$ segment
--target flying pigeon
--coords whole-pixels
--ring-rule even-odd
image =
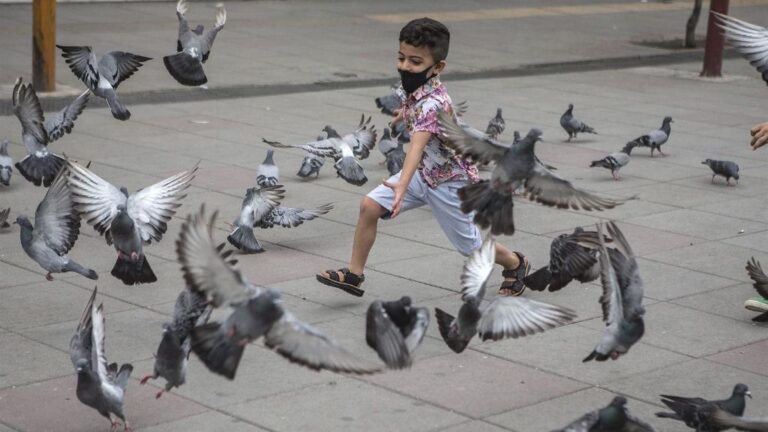
[[[567,141],[570,142],[572,138],[576,138],[578,133],[586,133],[597,134],[597,132],[591,127],[577,119],[573,115],[573,104],[569,104],[567,110],[562,115],[560,119],[560,126],[567,132],[569,137]]]
[[[551,432],[655,432],[654,428],[645,422],[631,415],[626,408],[627,399],[622,396],[616,396],[607,407],[587,413],[564,428]]]
[[[133,370],[133,365],[126,363],[118,368],[117,363],[108,364],[105,351],[105,321],[102,304],[95,308],[94,302],[97,292],[95,287],[79,322],[75,333],[71,339],[69,349],[70,357],[77,374],[76,396],[83,404],[93,408],[110,421],[113,431],[118,426],[117,420],[112,419],[113,414],[124,422],[124,431],[130,431],[128,422],[125,418],[123,407],[125,393],[129,378]]]
[[[505,121],[502,116],[502,108],[497,108],[496,115],[490,120],[485,132],[491,139],[497,139],[500,134],[504,132],[505,128]]]
[[[155,282],[157,279],[143,252],[143,245],[147,245],[154,241],[160,241],[167,228],[167,224],[180,206],[186,190],[195,176],[197,166],[142,189],[130,196],[126,188],[117,188],[88,169],[68,160],[69,177],[68,182],[76,209],[89,224],[105,237],[108,245],[113,245],[118,254],[116,262],[110,274],[128,285]]]
[[[763,79],[768,85],[768,28],[761,27],[730,16],[721,14],[713,11],[717,21],[717,25],[724,30],[724,35],[729,44],[735,47],[744,58],[761,73]]]
[[[192,350],[210,370],[233,380],[245,345],[263,336],[265,345],[292,362],[317,370],[362,374],[377,372],[381,368],[359,359],[349,353],[319,331],[298,319],[282,306],[280,293],[271,289],[263,290],[250,284],[235,266],[236,260],[230,258],[232,250],[222,252],[224,245],[214,246],[212,231],[216,213],[208,221],[203,207],[198,214],[188,215],[175,246],[185,281],[192,291],[202,293],[214,308],[229,306],[233,312],[222,322],[210,322],[192,329]]]
[[[380,97],[375,98],[376,107],[380,109],[382,113],[391,116],[395,116],[397,111],[400,109],[404,99],[405,93],[399,93],[398,90],[402,84],[399,81],[390,86],[390,94]]]
[[[319,177],[319,173],[320,169],[324,164],[324,158],[316,155],[310,152],[305,152],[305,156],[302,161],[299,171],[298,170],[297,175],[302,178],[307,178],[314,174],[315,178]],[[319,141],[325,139],[323,136],[318,136],[317,140]]]
[[[9,141],[4,139],[0,145],[0,183],[6,186],[9,186],[13,170],[12,171],[13,161],[8,152],[8,147]]]
[[[483,134],[478,135],[461,126],[448,114],[444,112],[439,114],[440,126],[446,138],[446,145],[480,163],[497,162],[489,180],[466,186],[457,191],[462,202],[461,209],[466,213],[475,212],[474,222],[482,228],[491,227],[491,234],[514,234],[514,229],[512,192],[522,186],[529,199],[552,207],[591,210],[610,209],[627,201],[602,198],[577,188],[569,181],[552,172],[536,160],[534,152],[535,143],[541,140],[541,130],[532,128],[527,136],[514,145],[504,143],[489,138]]]
[[[640,147],[647,147],[651,148],[651,157],[656,149],[662,156],[666,156],[661,150],[661,146],[668,141],[671,132],[671,128],[670,124],[674,122],[671,116],[666,116],[663,120],[661,128],[650,132],[631,141],[633,143]]]
[[[758,312],[762,314],[752,319],[753,321],[760,322],[768,322],[768,312],[765,312],[764,307],[761,307],[763,299],[768,299],[768,278],[763,271],[760,262],[753,257],[747,263],[746,269],[753,282],[753,286],[759,295],[760,297],[748,300],[745,304],[745,308]]]
[[[14,111],[22,126],[22,141],[27,151],[28,155],[14,165],[26,179],[37,186],[43,185],[48,187],[64,165],[65,161],[61,156],[48,151],[47,145],[52,142],[71,132],[75,121],[85,107],[89,99],[89,90],[83,93],[71,102],[64,108],[45,121],[42,109],[35,91],[30,83],[23,84],[20,76],[15,82],[12,100]]]
[[[73,198],[67,186],[65,167],[63,168],[48,189],[44,198],[37,207],[35,214],[35,223],[34,227],[25,215],[18,215],[16,222],[20,227],[20,237],[22,247],[26,254],[47,271],[46,278],[49,282],[53,280],[52,273],[62,273],[72,271],[94,280],[98,279],[98,275],[94,270],[88,269],[70,259],[67,255],[68,251],[72,248],[79,235],[80,220],[74,206]]]
[[[179,0],[176,7],[176,13],[179,23],[177,46],[177,53],[163,57],[164,65],[173,78],[183,85],[192,86],[201,86],[207,83],[207,78],[203,70],[202,64],[206,62],[210,54],[211,48],[218,33],[225,25],[227,14],[223,6],[219,3],[215,21],[214,28],[204,33],[204,28],[201,24],[191,30],[185,15],[188,9],[187,0]]]
[[[279,169],[275,164],[273,158],[274,151],[270,149],[267,152],[265,160],[256,168],[256,182],[259,187],[276,186],[279,182]]]
[[[706,406],[715,406],[734,416],[742,416],[746,407],[745,395],[751,398],[751,394],[746,384],[737,384],[734,388],[730,397],[724,400],[708,401],[699,397],[685,397],[665,395],[661,395],[661,401],[675,412],[660,412],[656,413],[656,417],[678,420],[683,422],[689,427],[701,431],[705,431],[712,430],[717,431],[726,429],[728,428],[709,428],[706,417],[701,415],[703,407],[706,413]]]
[[[534,158],[536,162],[542,165],[547,169],[551,171],[555,171],[558,169],[557,168],[551,165],[545,163],[541,161],[538,157],[539,156],[534,155]],[[521,140],[522,139],[519,131],[515,130],[514,132],[513,130],[513,140],[512,145],[514,145],[518,144]]]
[[[151,60],[151,58],[120,51],[109,52],[97,59],[90,46],[56,46],[62,50],[62,55],[71,70],[80,80],[84,82],[90,91],[97,96],[106,99],[114,118],[125,121],[130,118],[131,113],[118,99],[116,90],[120,83],[134,74],[144,62]]]
[[[534,290],[541,291],[547,288],[552,292],[560,290],[575,279],[583,283],[594,281],[600,276],[600,265],[597,258],[599,251],[579,245],[576,237],[594,236],[597,241],[597,232],[588,232],[577,226],[573,233],[560,235],[552,241],[550,249],[550,259],[549,264],[526,276],[524,280],[525,285]]]
[[[6,229],[10,227],[10,225],[7,221],[10,214],[10,212],[11,208],[9,206],[8,208],[1,210],[0,211],[0,229]]]
[[[384,128],[382,138],[379,142],[379,149],[384,156],[387,169],[390,175],[394,175],[401,171],[405,160],[406,155],[403,146],[403,142],[396,141],[391,137],[389,128]]]
[[[599,248],[600,277],[603,293],[599,300],[602,306],[603,320],[606,324],[601,340],[590,354],[582,362],[595,361],[615,360],[627,353],[630,348],[642,338],[645,329],[643,317],[645,310],[642,304],[643,296],[643,283],[640,277],[634,253],[623,234],[614,222],[609,222],[606,229],[618,248],[608,249],[605,245],[604,228],[603,223],[598,223],[597,237]],[[594,236],[579,236],[581,241],[594,244]]]
[[[332,157],[335,161],[334,166],[339,176],[349,183],[358,186],[364,185],[367,181],[362,165],[358,161],[368,157],[371,149],[376,145],[376,132],[374,126],[369,127],[370,117],[366,121],[363,115],[356,131],[352,133],[341,136],[330,126],[326,126],[323,130],[327,133],[328,138],[299,145],[286,145],[279,142],[262,139],[263,142],[278,148],[300,148],[310,153],[323,157]]]
[[[726,178],[726,182],[728,186],[731,186],[730,182],[730,178],[735,178],[735,184],[738,184],[739,176],[739,166],[735,162],[707,159],[702,162],[702,164],[709,166],[713,173],[712,178],[712,183],[714,183],[715,176],[719,175]]]
[[[611,173],[614,180],[619,180],[618,171],[629,163],[632,149],[637,145],[635,142],[628,142],[621,151],[611,154],[600,160],[592,161],[589,167],[602,167],[611,170]]]
[[[377,300],[371,303],[367,311],[366,330],[366,341],[369,347],[377,351],[380,358],[390,369],[403,369],[411,366],[413,353],[423,340],[429,323],[429,313],[427,308],[412,306],[412,301],[410,297],[404,295],[400,300],[392,301],[383,301]]]
[[[478,250],[473,251],[466,261],[461,278],[463,304],[455,317],[436,307],[435,315],[441,335],[448,346],[456,353],[462,353],[476,334],[483,340],[497,340],[527,336],[566,324],[576,317],[575,313],[569,309],[540,302],[522,297],[512,297],[498,296],[488,306],[481,310],[480,306],[485,295],[486,285],[494,266],[496,241],[489,235]]]
[[[164,391],[168,391],[185,383],[188,360],[191,349],[191,342],[190,333],[194,327],[205,324],[210,317],[212,310],[204,296],[185,288],[180,292],[175,303],[172,323],[163,323],[163,335],[156,354],[153,374],[147,375],[141,379],[140,383],[145,385],[148,380],[163,377],[166,381],[165,387],[156,394],[156,398],[160,398]]]

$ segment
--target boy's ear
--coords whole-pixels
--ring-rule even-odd
[[[434,67],[435,68],[434,70],[436,74],[443,72],[447,64],[445,60],[440,60],[442,61],[437,62]]]

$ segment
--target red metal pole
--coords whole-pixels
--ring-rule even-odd
[[[724,46],[724,37],[720,28],[716,26],[714,15],[710,13],[708,16],[708,25],[707,30],[703,65],[703,69],[700,76],[717,77],[721,77],[722,62]],[[728,13],[729,0],[710,0],[710,10],[724,14]]]
[[[33,45],[32,66],[33,76],[32,80],[35,90],[41,92],[51,92],[55,90],[55,55],[56,33],[56,0],[33,0]]]

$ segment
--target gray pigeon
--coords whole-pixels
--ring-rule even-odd
[[[552,241],[550,249],[550,257],[549,264],[525,277],[524,281],[525,285],[534,290],[541,291],[548,288],[550,292],[558,291],[575,279],[583,283],[594,281],[600,276],[600,265],[597,258],[599,251],[579,245],[577,237],[592,236],[597,240],[597,232],[592,231],[588,232],[577,226],[573,233],[560,235]]]
[[[193,351],[212,372],[234,379],[245,345],[263,336],[265,345],[291,361],[314,370],[327,370],[346,373],[367,374],[379,371],[380,367],[359,359],[349,353],[316,329],[298,319],[282,306],[280,293],[272,289],[264,290],[251,285],[234,265],[238,262],[230,258],[232,250],[221,252],[225,244],[215,245],[211,236],[216,213],[208,220],[202,207],[200,212],[189,216],[182,226],[176,249],[185,281],[192,291],[203,294],[214,308],[229,306],[233,312],[222,322],[214,322],[195,327],[191,333]]]
[[[116,90],[120,83],[135,73],[143,63],[151,59],[151,58],[120,51],[109,52],[97,59],[90,46],[56,46],[62,50],[62,55],[71,70],[87,87],[93,94],[106,100],[114,118],[124,121],[130,119],[130,112],[118,99]]]
[[[411,138],[404,121],[400,121],[392,126],[391,136],[397,139],[399,143],[408,144]]]
[[[673,121],[671,116],[666,116],[663,120],[661,128],[650,132],[631,141],[633,143],[640,147],[650,147],[652,158],[654,150],[658,151],[662,156],[666,156],[661,150],[661,146],[667,142],[671,134],[671,124]]]
[[[760,322],[768,322],[768,313],[761,307],[763,299],[768,299],[768,277],[763,271],[760,262],[753,257],[747,263],[746,269],[753,282],[753,286],[759,295],[760,299],[749,299],[745,304],[746,308],[757,312],[761,312],[761,314],[754,318],[753,321]],[[753,302],[757,303],[751,307],[750,306]]]
[[[735,184],[738,184],[739,176],[739,166],[735,162],[707,159],[702,162],[702,164],[709,166],[713,173],[711,182],[714,183],[715,176],[719,175],[726,178],[726,182],[728,186],[731,186],[730,182],[730,178],[735,178]]]
[[[13,161],[8,152],[9,141],[4,139],[0,145],[0,183],[6,186],[9,186],[13,170],[12,171]]]
[[[113,414],[124,422],[124,431],[129,431],[130,428],[123,411],[125,393],[129,378],[133,370],[133,366],[127,363],[120,366],[119,371],[117,363],[108,364],[105,351],[105,321],[102,304],[95,308],[94,302],[97,292],[95,287],[79,322],[75,333],[70,342],[69,351],[72,363],[77,373],[76,395],[79,401],[88,406],[93,408],[110,421],[113,431],[118,425],[117,420],[112,419]]]
[[[737,416],[729,413],[723,409],[714,405],[707,405],[699,410],[701,416],[707,418],[710,424],[716,429],[723,430],[734,429],[742,431],[761,432],[768,432],[768,417],[747,417]]]
[[[587,413],[564,428],[553,431],[551,432],[655,432],[655,429],[649,424],[631,415],[626,408],[627,399],[622,396],[616,396],[607,407]]]
[[[618,171],[629,163],[632,149],[637,145],[635,142],[628,142],[622,150],[607,156],[600,160],[592,161],[589,167],[602,167],[611,170],[611,173],[614,180],[619,180]]]
[[[390,175],[394,175],[401,171],[404,163],[406,154],[403,146],[403,142],[393,140],[390,135],[390,131],[388,128],[384,128],[382,138],[379,143],[379,149],[385,157],[385,164]]]
[[[567,132],[569,137],[567,141],[571,141],[572,138],[576,138],[578,133],[585,133],[598,134],[595,130],[586,124],[577,119],[573,115],[573,104],[569,104],[567,110],[562,115],[560,119],[560,126]]]
[[[183,85],[192,86],[201,86],[207,83],[207,78],[203,70],[202,64],[206,62],[215,39],[218,33],[225,24],[227,15],[223,5],[219,4],[213,29],[203,33],[204,28],[201,24],[191,30],[185,15],[188,9],[187,0],[178,0],[176,12],[179,23],[177,50],[176,54],[163,57],[164,65],[173,78]]]
[[[45,121],[39,100],[31,84],[23,84],[20,76],[15,82],[12,100],[14,111],[22,126],[22,141],[27,151],[28,155],[14,165],[26,179],[37,186],[42,184],[48,187],[64,165],[64,159],[59,155],[49,152],[47,145],[52,142],[71,132],[74,122],[85,107],[89,99],[89,91],[84,92],[64,108]]]
[[[389,128],[384,128],[382,132],[382,136],[378,144],[378,148],[381,154],[386,157],[386,155],[397,147],[397,143],[392,136]]]
[[[375,98],[376,107],[380,109],[382,113],[391,116],[395,116],[397,111],[400,109],[403,102],[405,94],[399,94],[398,91],[401,85],[399,81],[390,86],[390,94],[380,97]]]
[[[275,164],[273,158],[274,151],[270,149],[267,153],[265,160],[256,168],[256,182],[259,187],[276,186],[279,182],[279,169]]]
[[[399,300],[393,301],[383,301],[377,300],[371,303],[367,311],[366,328],[366,342],[372,349],[376,350],[380,358],[390,369],[403,369],[411,366],[413,353],[423,340],[429,323],[429,313],[427,308],[412,306],[411,297],[405,296]]]
[[[128,285],[155,282],[157,279],[143,252],[143,246],[160,240],[167,229],[167,224],[176,211],[198,169],[197,165],[190,170],[182,172],[138,191],[131,196],[125,187],[119,189],[86,168],[68,160],[69,177],[68,182],[76,209],[89,224],[105,237],[108,245],[113,245],[118,254],[116,262],[110,274]]]
[[[43,199],[37,207],[35,214],[35,223],[34,227],[27,217],[21,214],[17,217],[16,222],[20,227],[20,234],[21,244],[26,254],[47,271],[46,280],[53,281],[52,273],[60,273],[72,271],[94,280],[98,279],[98,275],[94,270],[88,269],[72,260],[67,256],[67,252],[72,248],[79,235],[80,220],[74,206],[72,195],[67,187],[65,167],[54,180]]]
[[[11,208],[9,206],[8,208],[1,210],[0,211],[0,229],[6,229],[10,227],[10,225],[7,221],[10,214],[10,212]]]
[[[497,108],[496,115],[490,120],[485,132],[489,137],[493,139],[497,139],[500,134],[504,132],[505,128],[505,121],[502,116],[502,108]]]
[[[674,412],[657,412],[656,416],[662,418],[667,418],[682,421],[689,427],[698,431],[710,431],[715,432],[728,429],[728,427],[717,427],[713,425],[706,414],[711,413],[708,407],[714,406],[723,410],[729,414],[736,416],[742,416],[746,407],[745,395],[751,398],[751,394],[746,384],[737,384],[734,388],[731,395],[728,399],[721,400],[709,401],[699,397],[685,397],[666,395],[661,395],[661,401]]]
[[[492,236],[488,236],[479,249],[472,252],[465,263],[461,278],[463,304],[455,317],[436,307],[435,315],[441,335],[448,346],[457,353],[464,351],[473,337],[477,334],[484,341],[490,339],[495,341],[503,339],[524,337],[566,324],[577,316],[572,310],[520,297],[497,296],[486,308],[480,309],[486,290],[486,283],[494,267],[496,243]]]
[[[191,349],[191,342],[190,333],[194,327],[207,323],[212,311],[205,298],[200,294],[185,288],[180,292],[175,303],[172,323],[163,323],[163,336],[156,352],[153,374],[145,375],[139,383],[144,384],[150,379],[156,379],[162,376],[166,381],[165,388],[156,393],[156,398],[160,398],[163,393],[181,385],[185,383],[188,360]]]
[[[630,246],[623,234],[613,221],[608,223],[607,230],[617,247],[609,249],[605,246],[604,228],[602,222],[597,225],[599,252],[599,261],[601,269],[601,281],[603,292],[600,301],[606,326],[600,341],[595,348],[583,361],[587,362],[592,360],[603,361],[609,359],[616,360],[622,355],[626,354],[630,348],[642,338],[645,329],[643,317],[645,310],[642,304],[643,296],[643,283],[639,274],[637,262]],[[581,236],[580,240],[590,243],[594,242],[594,238]]]
[[[710,12],[716,17],[718,26],[723,29],[726,40],[753,66],[761,73],[762,78],[768,85],[768,28],[761,27],[741,20],[733,17],[715,12]]]
[[[297,172],[297,176],[303,178],[307,178],[314,174],[315,178],[319,177],[320,168],[324,165],[325,158],[314,154],[310,152],[306,152],[305,156],[302,161],[299,171]],[[317,141],[325,139],[323,136],[318,136]]]
[[[464,187],[457,192],[462,202],[461,209],[468,214],[475,211],[474,222],[482,228],[491,227],[491,234],[514,234],[514,229],[512,193],[522,186],[529,199],[552,207],[591,210],[610,209],[627,201],[602,198],[577,188],[569,181],[557,175],[538,162],[534,153],[535,143],[541,140],[541,130],[532,128],[527,136],[514,145],[504,143],[489,138],[484,134],[477,134],[469,128],[460,126],[450,114],[444,112],[439,114],[440,126],[446,138],[445,144],[464,156],[468,156],[479,163],[497,162],[490,180],[485,180]]]

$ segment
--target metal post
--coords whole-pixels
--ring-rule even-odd
[[[700,76],[717,77],[721,77],[722,62],[724,46],[724,37],[720,28],[716,26],[714,15],[710,13],[708,16],[708,25],[707,29],[703,68]],[[728,13],[729,0],[710,0],[710,10],[724,14]]]
[[[51,92],[55,90],[55,63],[56,25],[56,0],[33,0],[33,79],[32,79],[35,90],[39,92]]]

